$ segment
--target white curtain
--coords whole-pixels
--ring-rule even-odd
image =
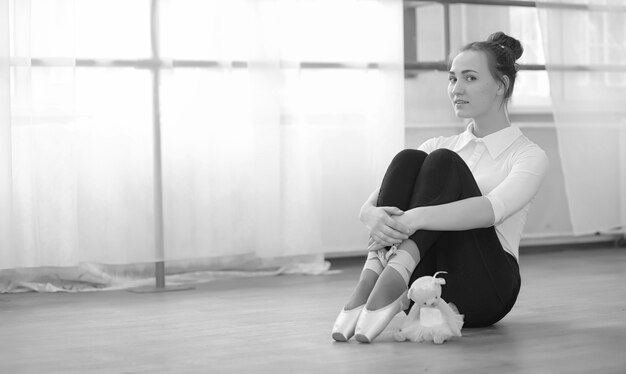
[[[357,219],[358,208],[379,182],[390,159],[403,145],[403,103],[402,1],[379,0],[304,1],[198,0],[159,1],[157,31],[151,35],[151,1],[95,0],[0,0],[0,205],[0,268],[55,266],[72,266],[85,262],[125,264],[158,260],[187,260],[242,255],[272,257],[352,251],[363,246],[367,238]],[[159,117],[162,130],[165,257],[155,254],[154,184],[152,144],[154,119]],[[154,96],[152,37],[160,56],[158,96]]]
[[[577,1],[575,6],[553,6],[566,1],[542,0],[537,2],[542,33],[560,154],[562,163],[565,186],[574,233],[579,235],[617,230],[623,232],[626,225],[626,42],[626,0],[595,0]]]

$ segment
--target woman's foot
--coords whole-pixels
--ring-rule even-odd
[[[369,343],[381,333],[397,313],[409,307],[409,301],[407,295],[407,286],[411,275],[419,259],[419,253],[414,245],[414,249],[417,254],[411,252],[411,246],[412,241],[405,241],[401,245],[389,258],[389,262],[380,275],[357,322],[355,339],[360,342]],[[411,242],[405,245],[405,242]]]
[[[332,338],[336,341],[344,342],[350,339],[354,334],[356,324],[360,314],[369,296],[377,281],[380,271],[382,271],[382,267],[378,259],[369,254],[364,268],[358,283],[349,300],[336,319],[332,331]]]
[[[360,306],[349,310],[342,310],[337,317],[332,330],[332,338],[336,341],[341,342],[345,342],[349,340],[354,334],[356,325],[360,315],[365,305]]]
[[[398,297],[388,305],[377,310],[369,310],[366,306],[361,312],[355,330],[355,339],[361,343],[370,343],[384,330],[397,313],[409,307],[409,301],[406,290]]]

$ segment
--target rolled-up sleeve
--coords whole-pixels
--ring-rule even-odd
[[[544,151],[535,144],[526,148],[519,153],[513,156],[511,169],[506,178],[490,192],[486,196],[491,203],[495,218],[494,225],[501,223],[513,214],[520,210],[531,201],[537,192],[548,170],[548,159]]]

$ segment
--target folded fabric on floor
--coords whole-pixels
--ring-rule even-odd
[[[43,292],[79,292],[109,290],[117,290],[154,285],[154,263],[148,263],[124,265],[107,265],[86,263],[75,267],[43,267],[0,270],[0,293]],[[310,275],[324,275],[337,272],[337,270],[329,270],[331,264],[320,256],[304,256],[270,259],[261,259],[250,256],[231,258],[165,262],[166,284],[172,286],[199,284],[221,279],[295,274]]]

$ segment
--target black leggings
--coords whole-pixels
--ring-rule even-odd
[[[409,285],[417,278],[426,275],[432,275],[438,271],[448,271],[440,277],[446,278],[446,284],[443,288],[442,297],[446,302],[453,302],[465,317],[465,327],[479,327],[492,325],[504,317],[512,308],[517,298],[521,282],[518,263],[512,255],[504,251],[493,226],[462,231],[441,231],[419,230],[410,237],[417,245],[421,259],[411,277]],[[406,149],[397,154],[389,166],[380,189],[377,206],[394,206],[404,211],[421,206],[438,205],[481,195],[479,188],[469,168],[460,156],[454,152],[446,149],[438,149],[429,154],[421,151]]]

